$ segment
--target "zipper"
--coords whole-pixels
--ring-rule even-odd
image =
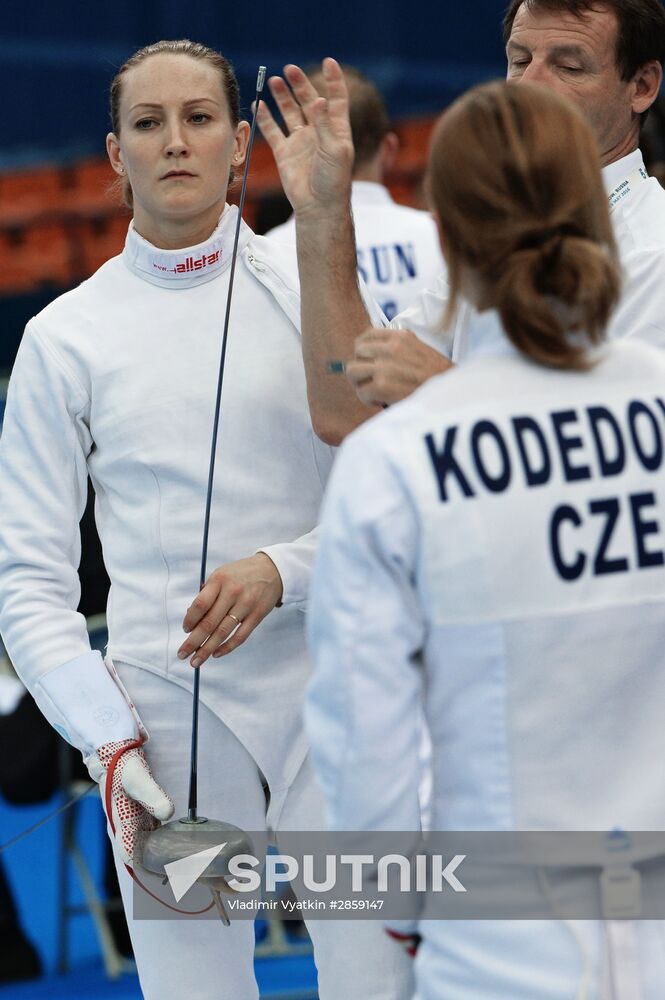
[[[247,259],[248,263],[249,263],[257,270],[261,272],[266,272],[266,267],[256,260],[253,254],[248,254]]]
[[[300,299],[297,291],[285,282],[281,275],[256,257],[253,253],[247,253],[246,260],[250,267],[264,277],[257,277],[261,284],[269,290],[280,306],[282,310],[296,329],[300,332]]]

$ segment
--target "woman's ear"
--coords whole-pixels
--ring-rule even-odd
[[[237,166],[243,163],[246,156],[250,133],[250,127],[249,123],[245,121],[241,121],[236,128],[235,141],[235,147],[232,159],[232,163]]]
[[[109,133],[106,138],[106,148],[109,160],[115,172],[121,176],[125,174],[125,168],[122,159],[122,154],[119,142],[114,133]]]

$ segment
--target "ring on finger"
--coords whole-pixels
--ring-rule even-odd
[[[242,625],[243,622],[238,617],[233,614],[229,612],[228,612],[226,617],[230,617],[236,624],[238,626]]]

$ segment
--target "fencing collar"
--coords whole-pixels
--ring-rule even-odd
[[[215,230],[207,240],[195,246],[176,250],[168,250],[156,248],[136,232],[132,221],[129,227],[122,257],[131,271],[153,284],[170,288],[188,288],[211,280],[230,266],[237,215],[237,207],[227,205]],[[240,231],[239,252],[252,236],[251,230],[243,224]]]
[[[620,203],[628,199],[635,190],[649,179],[640,150],[636,151],[605,167],[603,171],[603,178],[608,199],[610,214],[614,212]]]

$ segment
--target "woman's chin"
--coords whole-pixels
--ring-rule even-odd
[[[163,200],[157,205],[153,205],[147,213],[155,222],[181,221],[189,218],[198,219],[208,214],[212,217],[221,215],[225,205],[225,198],[212,201],[194,197],[182,193]]]

